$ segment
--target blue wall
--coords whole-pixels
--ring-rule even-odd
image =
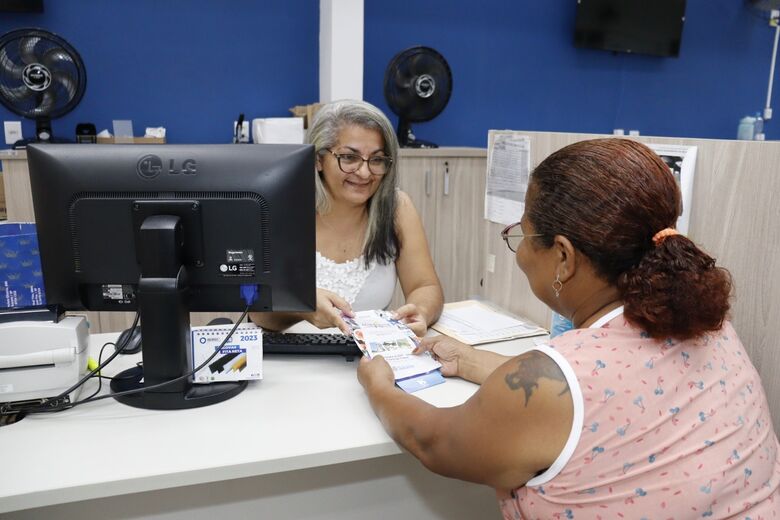
[[[86,121],[95,123],[98,129],[111,128],[113,119],[132,119],[135,135],[142,135],[146,126],[166,126],[169,142],[182,143],[231,142],[233,122],[242,111],[248,118],[289,116],[289,107],[318,101],[318,52],[319,9],[317,0],[131,0],[44,0],[44,14],[18,14],[0,13],[0,34],[23,27],[42,27],[66,39],[80,54],[87,68],[87,90],[80,104],[70,113],[52,122],[54,134],[73,139],[76,123]],[[0,120],[20,120],[19,116],[0,106]],[[34,136],[34,122],[23,119],[23,132],[26,137]]]
[[[449,105],[434,121],[414,125],[417,136],[446,145],[485,146],[487,130],[496,128],[611,133],[613,128],[638,129],[645,135],[734,138],[739,118],[763,108],[774,32],[760,14],[747,8],[742,0],[689,0],[680,58],[675,59],[619,54],[575,48],[572,43],[576,0],[365,0],[365,98],[388,111],[381,88],[386,65],[397,52],[413,45],[429,45],[445,55],[453,71],[454,89]],[[0,34],[19,27],[39,26],[65,37],[81,54],[87,66],[88,84],[84,99],[73,112],[53,122],[55,134],[72,137],[77,122],[93,121],[99,129],[110,128],[112,119],[132,119],[137,136],[148,126],[167,126],[169,143],[229,142],[233,119],[242,111],[249,117],[287,116],[289,106],[314,102],[318,97],[318,64],[319,0],[45,0],[44,15],[0,14]],[[780,121],[767,123],[767,138],[780,138]],[[20,117],[0,106],[0,120],[16,120]],[[33,136],[34,123],[24,120],[24,135]]]
[[[479,2],[440,0],[365,0],[365,99],[389,111],[382,92],[384,69],[397,52],[414,45],[427,45],[439,51],[449,62],[453,75],[453,94],[443,113],[432,121],[414,125],[416,136],[445,145],[485,146],[487,129],[499,129],[611,133],[614,128],[637,129],[644,135],[716,138],[735,138],[739,118],[764,108],[774,32],[762,14],[748,9],[743,0],[688,0],[680,58],[666,58],[622,54],[575,48],[572,43],[576,0],[483,0]],[[778,121],[767,123],[767,138],[780,139],[780,80],[774,79]]]

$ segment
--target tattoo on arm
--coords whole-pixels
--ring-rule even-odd
[[[535,388],[538,388],[538,382],[541,377],[564,382],[566,385],[559,395],[563,395],[570,390],[564,375],[555,362],[546,355],[538,351],[530,351],[519,359],[517,363],[517,368],[514,372],[510,373],[505,376],[505,381],[508,387],[512,390],[523,389],[525,394],[525,403],[526,407],[530,398]]]

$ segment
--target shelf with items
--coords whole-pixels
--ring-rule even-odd
[[[125,141],[120,141],[120,143],[116,143],[114,137],[97,137],[97,144],[166,144],[166,138],[162,137],[132,137],[132,143]]]

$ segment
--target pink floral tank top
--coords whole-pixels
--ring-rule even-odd
[[[573,428],[567,445],[552,467],[509,495],[499,499],[504,519],[703,519],[734,518],[749,520],[780,518],[780,463],[778,445],[760,378],[730,323],[725,323],[721,331],[694,340],[657,342],[625,321],[621,308],[606,316],[591,328],[572,330],[551,340],[550,350],[567,377],[575,407]]]

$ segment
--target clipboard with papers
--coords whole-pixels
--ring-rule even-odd
[[[498,311],[486,304],[476,300],[466,300],[460,302],[446,303],[438,321],[431,327],[435,330],[469,345],[476,345],[493,342],[548,334],[547,330],[530,322],[519,319]]]

